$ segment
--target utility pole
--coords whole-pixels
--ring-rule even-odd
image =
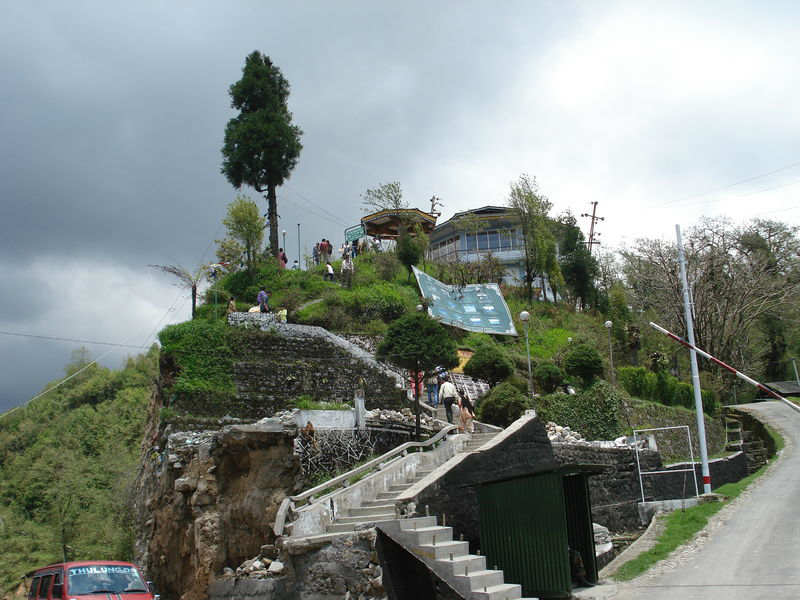
[[[711,492],[711,480],[709,468],[701,391],[696,354],[693,321],[685,263],[680,227],[676,224],[676,232],[680,277],[682,285],[685,317],[687,330],[687,338],[690,345],[690,360],[695,404],[699,446],[701,458],[701,469],[704,491],[707,494]]]
[[[598,221],[603,221],[605,217],[596,217],[596,210],[598,201],[591,202],[593,207],[591,216],[587,213],[581,214],[581,217],[590,217],[590,229],[588,241],[586,242],[588,249],[591,255],[593,244],[600,244],[600,242],[595,240],[595,223]],[[597,235],[599,236],[599,232]]]

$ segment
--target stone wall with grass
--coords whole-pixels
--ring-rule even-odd
[[[406,394],[397,386],[402,384],[402,377],[374,359],[370,353],[320,327],[280,323],[276,322],[271,314],[249,313],[234,313],[228,316],[228,324],[194,321],[168,327],[160,335],[162,343],[161,382],[164,390],[166,417],[186,415],[217,419],[226,417],[254,420],[273,415],[280,410],[289,407],[299,398],[328,402],[351,402],[359,382],[363,380],[367,408],[401,408]]]

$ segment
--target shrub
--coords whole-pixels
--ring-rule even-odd
[[[529,406],[527,397],[514,386],[508,382],[504,382],[494,388],[485,396],[481,399],[477,412],[477,418],[481,421],[505,428],[521,416]]]
[[[368,321],[364,327],[364,331],[367,335],[374,336],[382,336],[386,334],[388,327],[388,325],[383,321],[375,319],[375,320]]]
[[[662,369],[655,373],[643,367],[621,367],[618,372],[618,379],[621,386],[632,396],[661,403],[665,405],[676,405],[692,409],[694,405],[693,385],[679,380]],[[701,390],[703,410],[711,415],[718,409],[718,404],[709,390]]]
[[[502,348],[495,344],[482,344],[476,351],[464,367],[464,373],[471,377],[485,381],[491,386],[494,386],[511,375],[514,371],[514,366],[510,359]]]
[[[393,281],[402,268],[402,264],[393,252],[384,252],[376,254],[373,261],[377,275],[385,281]]]
[[[620,421],[622,398],[620,394],[615,388],[605,381],[599,381],[579,394],[571,395],[561,393],[538,397],[536,403],[539,416],[543,421],[552,421],[576,430],[587,439],[604,440],[616,438],[624,432],[625,428]]]
[[[553,393],[563,382],[565,377],[564,371],[552,362],[546,362],[538,365],[533,372],[533,376],[540,388],[547,394]]]
[[[166,327],[159,334],[163,355],[173,360],[177,368],[177,375],[170,391],[178,396],[189,396],[197,394],[212,400],[233,398],[236,392],[232,377],[233,368],[232,351],[228,343],[228,326],[221,321],[194,320]]]
[[[628,366],[617,369],[617,378],[620,385],[632,396],[642,398],[646,397],[645,393],[647,388],[647,379],[648,371],[643,367],[635,367]]]
[[[410,289],[385,282],[379,282],[364,288],[358,288],[349,293],[341,295],[342,303],[353,317],[366,320],[379,319],[386,321],[392,321],[405,314],[416,300],[416,296]]]
[[[565,369],[568,374],[580,379],[585,387],[589,386],[595,378],[603,375],[603,365],[602,360],[598,352],[592,347],[587,344],[576,344],[567,354],[565,358]]]

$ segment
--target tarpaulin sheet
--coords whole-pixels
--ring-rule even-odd
[[[461,287],[446,284],[413,267],[413,271],[422,295],[427,301],[429,315],[443,323],[466,330],[492,334],[517,335],[508,307],[497,284],[471,284]]]

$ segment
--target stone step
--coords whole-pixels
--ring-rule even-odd
[[[465,554],[467,555],[454,556],[451,560],[449,556],[442,559],[437,560],[438,563],[449,566],[453,575],[458,575],[462,576],[474,571],[479,571],[486,570],[486,557],[477,555]]]
[[[396,499],[400,495],[400,490],[395,492],[379,492],[376,496],[376,500],[384,501]]]
[[[469,596],[469,600],[508,600],[521,598],[521,586],[518,584],[508,584],[504,583],[493,586],[488,586],[479,590],[473,590]]]
[[[326,531],[330,533],[338,533],[354,531],[367,528],[372,527],[377,523],[385,521],[390,521],[396,519],[395,515],[391,515],[390,518],[369,520],[363,520],[356,522],[341,523],[337,521],[327,526]]]
[[[418,528],[433,527],[437,525],[437,520],[436,516],[428,516],[424,517],[416,517],[400,520],[400,529],[403,531],[412,531],[418,529]]]
[[[435,559],[449,558],[451,554],[455,557],[468,554],[469,550],[469,543],[466,541],[450,541],[435,545],[420,545],[414,548],[414,552]]]
[[[477,591],[490,587],[497,586],[505,583],[503,571],[497,570],[479,570],[470,572],[466,575],[455,575],[455,579],[463,581],[468,585],[470,590]]]
[[[387,499],[379,499],[363,501],[361,503],[361,508],[372,508],[381,506],[385,506],[390,504],[394,507],[394,502],[391,502],[391,498]]]
[[[436,545],[447,542],[453,541],[453,531],[452,527],[446,526],[431,526],[427,527],[419,527],[415,529],[408,530],[415,538],[415,545],[421,546],[424,545]]]
[[[390,503],[382,503],[374,506],[365,506],[350,508],[347,512],[348,516],[369,516],[378,514],[382,515],[391,512],[393,513],[395,508],[394,504]]]
[[[371,522],[394,520],[396,519],[396,515],[393,509],[387,512],[368,515],[348,516],[337,517],[334,522],[334,524],[357,524]]]

